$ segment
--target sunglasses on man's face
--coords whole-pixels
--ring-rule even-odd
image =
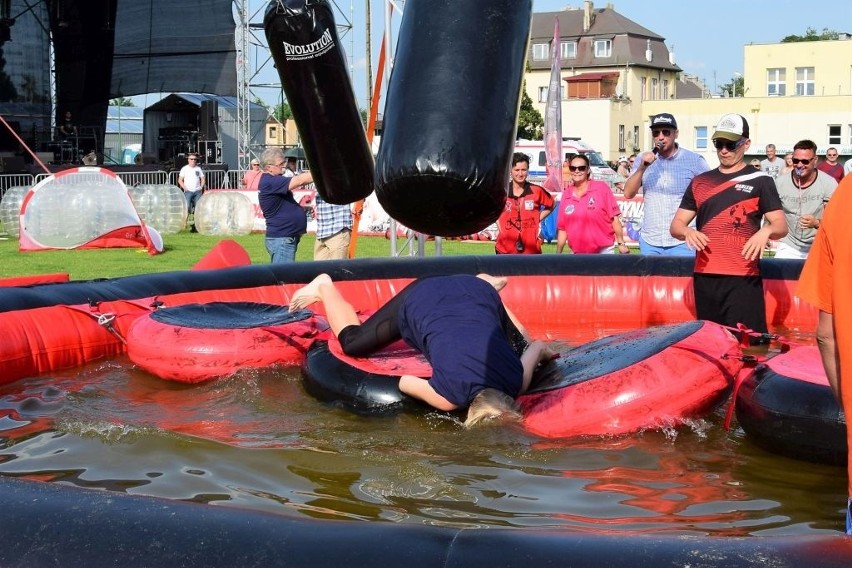
[[[672,134],[672,130],[668,129],[661,129],[659,130],[652,130],[652,136],[655,138],[659,136],[661,134],[665,137],[670,137]]]
[[[713,144],[717,151],[721,151],[723,148],[729,152],[733,152],[743,144],[743,139],[735,142],[721,139],[713,140]]]
[[[584,172],[588,169],[586,165],[579,165],[577,166],[569,165],[569,170],[573,172]]]
[[[800,163],[804,165],[807,165],[813,160],[809,159],[802,159],[792,158],[791,161],[794,164],[798,164]]]

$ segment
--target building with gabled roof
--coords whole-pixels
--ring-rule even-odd
[[[663,37],[620,14],[609,4],[604,8],[595,8],[591,0],[586,0],[581,9],[570,8],[557,12],[535,13],[532,20],[525,89],[540,112],[544,112],[551,69],[550,46],[552,42],[555,20],[559,19],[561,68],[564,83],[562,116],[563,136],[580,136],[608,159],[639,149],[642,139],[641,126],[645,117],[642,112],[642,102],[646,100],[667,100],[676,98],[680,87],[694,97],[697,92],[677,79],[683,70],[676,65],[673,54],[666,45]]]
[[[579,8],[533,14],[525,89],[540,112],[544,112],[551,65],[550,54],[555,18],[559,18],[560,32],[561,73],[563,81],[562,116],[563,136],[580,137],[609,160],[650,147],[649,116],[665,111],[677,117],[680,143],[704,156],[713,167],[718,162],[710,140],[714,125],[721,115],[732,112],[743,115],[750,122],[752,143],[747,157],[763,157],[766,144],[775,144],[780,154],[790,149],[799,139],[812,139],[818,146],[818,155],[834,145],[845,160],[852,156],[852,80],[849,64],[852,59],[852,39],[844,32],[835,40],[743,45],[743,90],[728,96],[713,96],[698,78],[683,73],[662,37],[616,12],[612,3],[598,9],[588,0]]]

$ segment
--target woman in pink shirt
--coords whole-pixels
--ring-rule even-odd
[[[613,243],[620,254],[629,254],[629,249],[624,242],[623,227],[620,220],[621,213],[612,191],[605,182],[590,179],[591,171],[588,158],[584,155],[579,154],[570,158],[569,165],[570,183],[562,193],[557,220],[557,252],[562,253],[566,242],[575,254],[583,254],[614,253]]]
[[[263,169],[261,169],[259,160],[255,158],[251,160],[250,169],[243,175],[242,184],[247,190],[258,190],[258,186]]]

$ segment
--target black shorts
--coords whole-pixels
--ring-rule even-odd
[[[761,276],[739,276],[708,274],[694,274],[693,283],[697,319],[706,320],[733,327],[740,323],[754,331],[764,333],[768,332],[763,284]]]

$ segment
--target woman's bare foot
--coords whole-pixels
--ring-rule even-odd
[[[485,273],[481,273],[476,276],[494,286],[495,290],[499,292],[506,286],[508,282],[508,278],[504,277],[496,277]]]
[[[306,307],[321,300],[319,288],[322,284],[333,284],[331,278],[326,274],[320,274],[309,283],[296,291],[291,298],[289,305],[289,311],[295,311]]]

